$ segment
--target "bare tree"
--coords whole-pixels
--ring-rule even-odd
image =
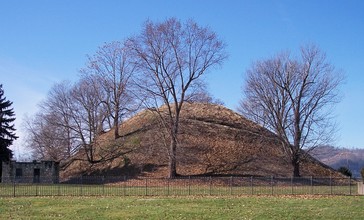
[[[183,24],[175,18],[171,18],[161,23],[154,23],[148,20],[144,26],[141,34],[129,39],[125,44],[131,49],[140,74],[136,82],[139,87],[145,96],[143,101],[149,105],[153,105],[161,119],[169,137],[170,141],[168,153],[169,161],[169,177],[172,178],[177,175],[176,166],[176,150],[178,142],[178,133],[179,129],[180,113],[184,102],[190,98],[198,88],[200,82],[201,76],[214,66],[221,65],[227,56],[224,50],[225,44],[219,39],[215,33],[208,28],[201,27],[191,20]],[[163,113],[158,110],[161,105],[165,106]]]
[[[36,115],[34,120],[28,120],[27,127],[31,146],[39,156],[52,159],[61,160],[66,159],[72,156],[81,149],[83,149],[90,163],[96,163],[101,159],[95,158],[95,140],[102,129],[106,116],[106,112],[98,98],[101,95],[96,93],[100,90],[92,83],[96,81],[81,77],[80,81],[73,85],[67,81],[54,85],[48,94],[47,99],[40,104],[40,112]]]
[[[224,106],[225,105],[223,101],[219,99],[214,98],[208,91],[201,90],[200,92],[196,91],[196,93],[191,96],[187,101],[191,103],[204,103],[215,104]]]
[[[72,156],[75,153],[73,148],[70,130],[63,126],[58,126],[54,121],[61,121],[61,118],[54,114],[49,114],[40,112],[31,118],[29,116],[25,121],[24,125],[27,132],[27,147],[32,150],[32,157],[36,159],[45,160],[49,160],[60,161],[65,160]]]
[[[94,142],[100,130],[99,127],[101,124],[102,119],[100,120],[104,115],[104,111],[103,106],[98,97],[95,93],[99,89],[95,89],[93,83],[85,78],[83,78],[72,88],[69,94],[71,103],[70,102],[70,107],[72,122],[72,126],[70,127],[76,134],[80,145],[85,151],[87,158],[90,163],[96,163],[100,160],[96,158],[95,153],[95,147]]]
[[[69,97],[71,86],[70,82],[64,82],[54,85],[49,92],[46,99],[39,104],[40,110],[34,117],[28,117],[25,122],[24,126],[27,131],[27,144],[29,148],[33,150],[33,157],[39,159],[49,159],[59,161],[69,158],[78,150],[78,145],[75,136],[75,134],[71,128],[72,120],[70,106],[72,102]]]
[[[66,162],[68,164],[75,160],[84,160],[91,164],[99,163],[112,160],[130,152],[132,147],[127,147],[123,148],[123,140],[113,141],[99,140],[99,136],[105,130],[109,130],[113,126],[109,122],[114,120],[111,117],[106,101],[109,94],[103,89],[103,85],[99,76],[91,74],[92,75],[83,75],[77,83],[62,82],[53,86],[48,95],[45,101],[40,104],[40,111],[33,119],[29,118],[26,125],[28,136],[29,147],[33,149],[35,157],[41,159],[49,159]]]
[[[89,57],[88,64],[86,68],[80,71],[89,75],[94,75],[93,79],[97,81],[95,84],[99,83],[100,87],[103,91],[104,96],[99,98],[107,110],[108,114],[111,119],[114,130],[114,136],[116,140],[119,136],[119,124],[122,119],[135,109],[134,101],[135,99],[131,96],[129,87],[130,83],[130,79],[135,69],[135,64],[131,60],[127,50],[120,42],[111,42],[106,44],[99,48],[95,55]]]
[[[293,176],[300,176],[300,164],[310,150],[322,143],[326,142],[332,137],[334,124],[332,122],[332,108],[340,99],[338,89],[343,79],[342,75],[335,70],[334,66],[326,61],[325,55],[315,45],[311,45],[301,48],[301,56],[296,59],[291,58],[289,54],[285,53],[278,55],[271,59],[256,62],[247,72],[246,84],[244,89],[245,97],[241,102],[240,109],[245,116],[261,124],[276,134],[279,138],[285,153],[288,157],[293,167]]]

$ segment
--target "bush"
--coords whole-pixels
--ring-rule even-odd
[[[346,176],[351,177],[352,177],[352,172],[346,167],[340,167],[338,170],[339,172]]]
[[[361,170],[362,181],[363,180],[364,182],[364,166]]]

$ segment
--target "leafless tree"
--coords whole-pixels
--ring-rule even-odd
[[[92,79],[96,80],[95,84],[99,83],[100,87],[103,91],[104,96],[99,98],[102,103],[105,107],[112,122],[112,126],[114,129],[114,135],[116,140],[119,136],[119,125],[121,120],[135,109],[134,99],[130,93],[130,79],[135,69],[135,63],[131,62],[131,60],[126,47],[125,47],[119,42],[106,43],[106,44],[99,48],[95,55],[89,57],[87,67],[81,71],[89,75],[93,75]]]
[[[82,160],[86,161],[91,165],[106,162],[122,156],[132,151],[133,146],[125,147],[122,138],[114,141],[98,139],[104,130],[109,130],[113,126],[108,123],[114,119],[110,118],[110,114],[104,100],[107,100],[108,95],[105,91],[98,75],[83,75],[76,83],[64,82],[55,85],[50,91],[46,99],[40,105],[40,111],[34,117],[27,120],[26,127],[28,134],[28,138],[29,146],[33,151],[35,158],[44,159],[50,159],[60,161],[66,166],[77,160]]]
[[[72,148],[72,141],[70,137],[70,130],[62,126],[58,126],[52,122],[62,120],[54,115],[49,115],[41,113],[37,113],[33,118],[28,117],[25,121],[24,125],[27,131],[27,147],[32,150],[32,157],[36,159],[43,160],[49,160],[60,161],[65,160],[72,156],[75,153]]]
[[[99,90],[94,88],[94,84],[90,81],[84,78],[79,81],[71,90],[69,94],[71,103],[70,104],[70,115],[72,119],[72,126],[70,127],[76,134],[78,138],[79,143],[85,151],[87,158],[90,163],[95,163],[99,161],[95,156],[95,148],[94,143],[100,129],[101,123],[104,119],[99,119],[105,116],[103,106],[98,97],[94,92]]]
[[[176,164],[176,150],[178,143],[178,133],[179,129],[180,113],[184,102],[190,98],[198,90],[198,86],[201,81],[201,76],[213,67],[221,65],[227,56],[225,52],[225,45],[217,36],[213,31],[205,27],[201,27],[191,20],[183,23],[173,17],[160,23],[155,23],[148,21],[145,23],[141,34],[131,38],[126,42],[127,47],[133,52],[133,56],[137,65],[139,74],[136,83],[144,95],[143,99],[144,103],[154,106],[158,113],[168,134],[170,141],[168,153],[169,161],[169,177],[172,178],[177,175]],[[162,104],[165,107],[163,113],[157,111]]]
[[[240,108],[243,114],[249,118],[263,125],[267,128],[275,133],[279,138],[285,153],[288,157],[293,167],[293,176],[300,176],[300,164],[310,150],[322,143],[326,143],[333,135],[332,108],[336,103],[340,101],[339,91],[339,87],[343,79],[342,74],[338,71],[336,71],[333,65],[327,62],[325,55],[314,45],[309,45],[301,48],[300,58],[293,59],[288,53],[283,53],[272,58],[254,63],[251,68],[247,71],[247,77],[244,91],[246,96],[241,102]]]
[[[219,99],[215,98],[207,91],[201,90],[200,92],[196,91],[196,93],[191,96],[187,101],[191,103],[204,103],[215,104],[224,106],[225,105],[223,101]]]
[[[27,131],[27,139],[28,147],[33,150],[33,157],[39,159],[54,160],[59,161],[64,160],[72,156],[78,149],[77,139],[73,130],[71,129],[72,125],[71,111],[70,107],[72,102],[71,102],[69,93],[71,89],[71,83],[66,81],[55,85],[54,85],[48,94],[46,100],[45,100],[39,104],[40,110],[34,117],[28,117],[25,122],[24,126]]]
[[[102,160],[99,155],[96,156],[97,146],[96,148],[95,140],[103,129],[105,118],[107,114],[105,109],[100,101],[98,91],[100,91],[94,83],[97,80],[91,80],[87,77],[83,77],[77,83],[73,84],[67,82],[63,82],[55,85],[48,94],[47,99],[40,104],[41,111],[35,117],[33,121],[29,120],[27,126],[30,139],[31,146],[40,157],[48,157],[52,159],[63,160],[73,156],[81,150],[85,153],[87,160],[91,163],[96,163]]]

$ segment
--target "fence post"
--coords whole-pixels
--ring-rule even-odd
[[[189,174],[188,181],[188,195],[191,195],[191,177]]]
[[[102,176],[102,193],[104,197],[105,195],[105,176]]]
[[[167,196],[171,195],[170,194],[170,180],[171,179],[167,178]]]
[[[209,194],[211,197],[212,193],[212,178],[210,175],[209,180]]]
[[[349,176],[349,195],[352,195],[351,184],[351,176]]]
[[[15,176],[13,179],[13,197],[16,197],[16,189]]]
[[[148,194],[148,178],[146,178],[145,181],[145,196],[149,195]]]
[[[230,195],[232,195],[233,179],[233,176],[231,176],[230,181]]]
[[[127,179],[125,175],[124,175],[123,179],[124,177],[123,191],[123,196],[126,196],[126,181]]]
[[[35,196],[38,196],[38,183],[35,183],[36,187],[35,191],[36,190]]]
[[[83,185],[82,187],[83,183],[83,177],[81,174],[80,180],[81,184],[80,185],[80,194],[82,197],[83,193]]]
[[[251,195],[253,195],[253,176],[251,176]]]

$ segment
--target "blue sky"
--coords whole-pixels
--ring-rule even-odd
[[[346,83],[342,86],[343,99],[336,109],[338,129],[334,146],[364,148],[362,125],[364,125],[364,98],[363,94],[364,86],[364,1],[324,0],[300,1],[228,0],[193,0],[189,1],[177,0],[152,0],[148,1],[134,0],[103,0],[65,0],[61,1],[41,0],[28,1],[22,0],[7,1],[0,0],[0,81],[3,85],[6,97],[14,102],[13,106],[17,115],[16,124],[20,138],[13,147],[17,154],[22,151],[22,141],[25,134],[21,128],[22,121],[25,115],[31,115],[36,112],[38,103],[45,98],[51,86],[55,83],[66,79],[74,81],[78,79],[78,72],[85,64],[87,54],[92,54],[105,42],[124,39],[140,32],[142,23],[148,19],[155,21],[161,21],[172,16],[182,20],[193,18],[199,25],[211,27],[227,44],[229,58],[222,67],[209,73],[206,77],[210,91],[215,97],[224,101],[227,107],[235,110],[242,96],[241,88],[244,78],[244,74],[253,61],[268,58],[281,51],[290,50],[294,55],[301,46],[310,43],[317,44],[327,55],[328,60],[339,70],[343,70],[346,76]]]

